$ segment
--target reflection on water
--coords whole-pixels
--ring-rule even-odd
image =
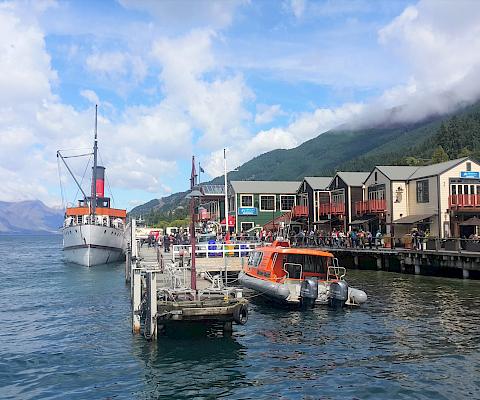
[[[368,303],[358,309],[335,310],[320,308],[304,312],[274,308],[259,298],[252,299],[249,323],[244,326],[235,326],[232,337],[223,337],[220,328],[176,330],[153,344],[130,334],[129,291],[123,280],[123,265],[103,266],[89,269],[61,262],[61,238],[39,237],[23,241],[16,238],[0,238],[0,325],[0,399],[31,398],[125,398],[321,398],[336,399],[351,398],[372,399],[416,398],[435,399],[480,398],[480,282],[406,275],[374,271],[350,271],[348,277],[351,284],[366,291],[369,297]]]

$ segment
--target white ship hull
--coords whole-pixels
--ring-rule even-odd
[[[97,225],[91,225],[85,224],[83,225],[76,225],[67,227],[63,229],[63,241],[64,257],[66,261],[86,266],[91,266],[119,261],[124,257],[126,243],[125,239],[124,230],[116,228]]]

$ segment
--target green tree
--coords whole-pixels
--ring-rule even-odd
[[[431,161],[433,162],[431,163],[438,163],[450,160],[448,155],[445,151],[441,145],[440,145],[438,146],[437,146],[432,155]]]
[[[459,151],[458,156],[459,157],[468,157],[472,156],[473,152],[466,146]]]

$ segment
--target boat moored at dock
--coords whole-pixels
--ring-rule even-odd
[[[340,267],[336,258],[329,252],[305,248],[290,248],[288,242],[275,241],[271,246],[257,248],[250,256],[247,264],[240,273],[238,279],[240,284],[255,291],[277,303],[308,308],[318,304],[328,304],[334,306],[357,306],[366,302],[367,296],[364,291],[349,286],[345,280],[346,271],[344,267]]]
[[[76,207],[67,207],[65,211],[65,218],[62,231],[63,235],[63,241],[64,257],[66,261],[90,267],[95,265],[104,264],[121,260],[125,256],[126,241],[125,234],[126,210],[111,208],[111,199],[105,196],[104,184],[105,180],[105,167],[97,165],[97,110],[95,116],[95,136],[93,152],[86,155],[93,155],[93,163],[91,183],[91,196],[87,195],[73,174],[65,159],[61,152],[57,150],[57,155],[63,162],[83,195],[83,199],[79,200]]]

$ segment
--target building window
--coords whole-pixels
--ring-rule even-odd
[[[281,195],[280,198],[280,205],[281,211],[290,211],[293,207],[295,204],[295,195]]]
[[[374,179],[376,183],[378,179],[378,174],[376,170],[375,172],[374,175]]]
[[[466,169],[467,171],[471,171],[471,162],[467,162],[466,165]]]
[[[240,198],[241,207],[252,207],[253,205],[253,195],[241,195]]]
[[[274,211],[276,210],[275,205],[275,195],[260,195],[260,211]]]
[[[254,223],[252,222],[241,222],[241,232],[245,232],[254,227]]]
[[[381,184],[377,185],[373,185],[368,187],[368,199],[371,200],[384,200],[385,198],[385,184]]]
[[[342,190],[336,192],[332,192],[332,203],[339,204],[343,204],[345,201],[344,191]]]
[[[429,180],[427,179],[427,180],[416,181],[416,189],[417,203],[428,203],[429,201]]]

